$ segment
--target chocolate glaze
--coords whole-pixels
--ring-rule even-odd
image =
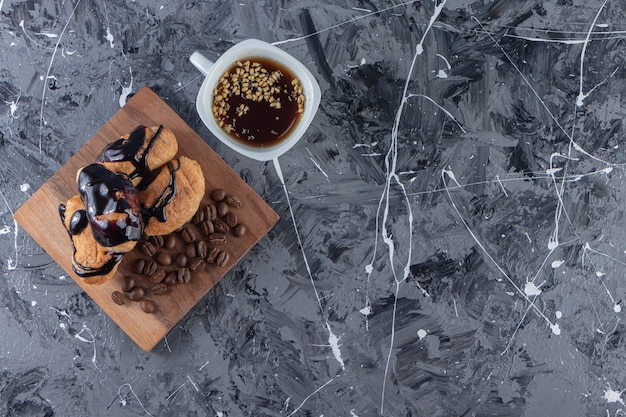
[[[88,220],[87,215],[85,210],[77,210],[72,216],[70,220],[69,229],[70,234],[75,235],[79,234],[88,224]]]
[[[107,251],[108,260],[101,267],[88,267],[81,264],[76,260],[76,248],[72,236],[80,233],[88,224],[87,218],[85,210],[77,210],[72,216],[68,232],[69,233],[73,251],[73,256],[72,269],[77,275],[83,278],[105,275],[111,272],[115,266],[122,258],[123,254],[118,252],[111,251]],[[65,204],[60,204],[58,208],[62,223],[65,224],[65,218],[66,208]],[[77,219],[75,223],[75,218]]]
[[[142,218],[136,190],[133,184],[124,176],[113,173],[100,164],[90,164],[80,171],[77,182],[80,195],[85,204],[87,217],[95,240],[102,246],[114,246],[130,241],[136,241],[140,239],[142,234]],[[123,219],[111,220],[107,214],[122,213],[126,215]]]
[[[97,158],[95,162],[123,162],[127,161],[132,163],[135,167],[134,171],[129,174],[129,178],[133,179],[137,177],[142,177],[149,173],[149,168],[147,162],[147,157],[156,140],[162,132],[163,126],[161,125],[150,139],[140,157],[139,152],[145,141],[146,137],[146,126],[139,126],[133,130],[127,139],[121,138],[107,145]]]

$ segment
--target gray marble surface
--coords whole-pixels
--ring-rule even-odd
[[[449,416],[618,416],[626,414],[626,343],[621,302],[626,295],[626,273],[624,101],[626,94],[626,5],[617,1],[351,1],[239,1],[0,0],[0,416]],[[13,220],[12,214],[142,86],[150,86],[282,216],[278,224],[149,354],[140,350]],[[318,79],[323,93],[320,109],[303,140],[279,160],[285,178],[286,194],[272,165],[239,156],[218,142],[201,122],[193,104],[202,79],[187,59],[196,49],[213,58],[247,37],[273,42],[302,61]]]

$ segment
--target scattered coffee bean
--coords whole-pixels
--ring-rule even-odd
[[[228,267],[230,259],[230,252],[219,248],[227,241],[227,235],[230,231],[236,237],[243,237],[247,232],[246,224],[240,223],[237,215],[231,208],[241,207],[241,201],[235,196],[222,189],[215,189],[209,194],[214,203],[205,204],[196,212],[190,222],[177,230],[175,235],[145,237],[139,244],[140,252],[154,259],[138,259],[134,266],[135,272],[145,274],[154,285],[149,289],[151,294],[160,295],[168,293],[168,286],[190,282],[192,273],[205,268],[205,263],[212,263],[222,268]],[[153,313],[156,307],[153,301],[146,299],[146,288],[136,285],[136,277],[129,275],[124,277],[122,284],[122,292],[114,291],[111,296],[115,304],[123,304],[126,298],[139,301],[141,309],[147,313]],[[174,264],[178,266],[179,270],[167,272],[159,267],[168,267]],[[180,239],[186,243],[182,254],[175,248],[181,248]],[[159,251],[159,248],[164,248],[172,252]],[[199,231],[208,238],[200,237]]]
[[[214,201],[219,202],[223,200],[226,196],[226,191],[222,189],[215,189],[211,192],[210,196]]]
[[[140,244],[140,248],[143,253],[148,256],[153,256],[156,252],[156,248],[152,242],[148,241],[142,241]]]
[[[230,206],[236,208],[240,207],[242,205],[241,204],[240,200],[236,197],[230,194],[227,194],[225,197],[224,201]]]
[[[185,253],[188,258],[192,258],[196,257],[196,245],[192,243],[188,243],[186,247]]]
[[[115,304],[119,305],[123,305],[125,302],[125,295],[122,293],[118,291],[113,291],[111,295],[112,300]]]
[[[223,245],[226,241],[226,235],[222,233],[217,233],[217,232],[210,235],[209,235],[208,239],[208,243],[213,246]]]
[[[188,243],[191,243],[196,241],[196,234],[192,227],[188,224],[183,227],[183,228],[181,232],[181,236],[184,241]]]
[[[155,311],[155,307],[153,302],[149,300],[141,300],[140,305],[140,309],[141,307],[142,311],[148,314],[150,314],[154,312]]]
[[[171,271],[167,273],[165,278],[163,282],[164,283],[169,286],[174,285],[177,283],[177,272],[175,271]]]
[[[205,208],[205,220],[214,220],[217,216],[217,209],[215,205],[213,204],[208,204]]]
[[[176,260],[176,265],[180,267],[184,267],[186,266],[188,261],[188,257],[183,253],[181,253],[177,255]]]
[[[185,267],[179,269],[177,275],[177,279],[178,283],[189,283],[191,275],[189,269]]]
[[[140,274],[142,273],[146,263],[146,260],[142,258],[140,258],[136,261],[135,266],[135,271]]]
[[[159,264],[164,266],[168,266],[172,264],[172,259],[171,255],[166,252],[159,252],[156,259]]]
[[[150,275],[150,279],[152,283],[156,283],[155,284],[160,282],[163,281],[166,275],[165,271],[162,269],[157,269],[154,273]]]
[[[150,238],[150,242],[158,248],[163,247],[164,243],[164,239],[163,236],[159,235],[155,235],[157,236],[151,236]]]
[[[143,271],[142,271],[144,275],[149,276],[150,276],[155,273],[158,268],[158,267],[157,263],[153,260],[148,260],[145,264]]]
[[[226,234],[230,229],[228,225],[222,220],[219,217],[212,221],[216,232]]]
[[[177,239],[175,235],[168,235],[168,236],[165,242],[165,248],[169,250],[171,250],[175,248],[177,241]]]
[[[245,224],[239,223],[231,230],[233,230],[233,234],[237,237],[243,237],[245,234],[247,230],[247,228]]]
[[[229,206],[226,202],[222,201],[218,203],[217,202],[216,208],[217,212],[217,216],[222,217],[226,216],[226,215],[229,211]]]
[[[208,247],[205,241],[201,240],[196,243],[196,252],[197,256],[202,258],[205,259],[207,255]]]
[[[189,264],[189,269],[192,271],[196,271],[200,269],[203,269],[205,263],[203,259],[199,257],[196,257],[191,260]]]
[[[135,280],[133,276],[125,276],[123,279],[121,286],[122,291],[127,292],[131,291],[132,289],[135,285]]]
[[[230,256],[229,252],[225,251],[220,251],[215,261],[217,265],[221,267],[225,267],[227,264],[229,260]]]
[[[211,220],[205,220],[200,224],[200,228],[203,234],[207,236],[214,232],[214,226]]]
[[[197,225],[203,221],[205,216],[205,212],[203,210],[199,209],[198,209],[192,218],[192,222]]]
[[[207,262],[211,263],[215,263],[216,259],[220,252],[220,249],[217,247],[212,247],[207,255]]]
[[[228,212],[226,215],[224,220],[227,225],[232,228],[233,227],[234,227],[238,224],[238,220],[236,214],[233,212]]]
[[[151,289],[152,294],[157,295],[162,295],[166,293],[168,289],[166,284],[164,283],[161,283],[154,285]]]
[[[128,295],[131,300],[136,301],[140,300],[144,297],[145,293],[145,289],[143,287],[137,286],[130,291]]]

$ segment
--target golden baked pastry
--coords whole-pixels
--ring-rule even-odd
[[[73,252],[72,261],[72,270],[88,284],[98,285],[107,281],[116,271],[123,254],[133,249],[137,241],[129,241],[120,246],[112,247],[104,247],[95,240],[87,218],[86,207],[80,195],[75,195],[64,204],[59,205],[59,211],[63,224],[68,232],[72,243]]]
[[[165,165],[151,183],[139,193],[139,199],[146,217],[144,232],[149,236],[169,234],[190,221],[197,210],[205,192],[205,180],[200,166],[196,161],[182,155],[179,159],[172,161]]]
[[[96,160],[113,172],[120,174],[125,174],[136,186],[147,175],[152,171],[156,170],[174,158],[178,150],[178,143],[174,134],[171,130],[161,125],[151,127],[139,126],[132,131],[106,146]]]

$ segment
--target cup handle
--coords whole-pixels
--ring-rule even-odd
[[[206,76],[208,75],[214,63],[208,59],[198,51],[195,51],[189,58],[190,62],[201,72]]]

